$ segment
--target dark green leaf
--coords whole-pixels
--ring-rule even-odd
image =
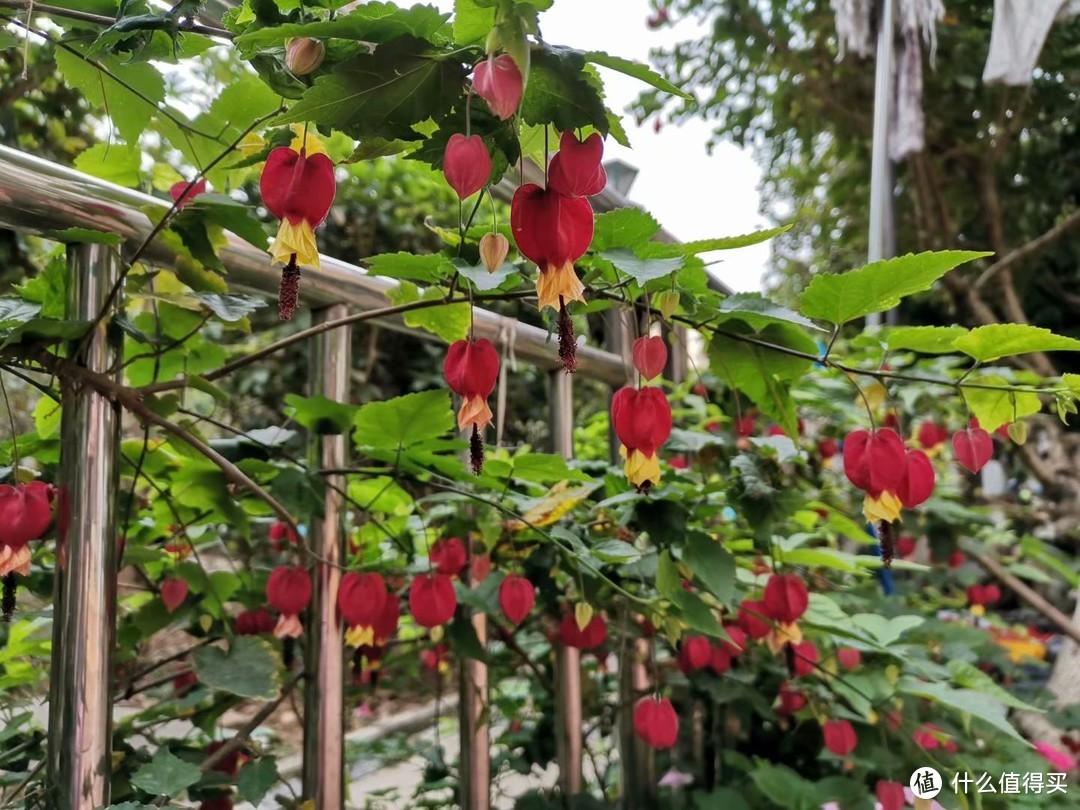
[[[240,797],[253,805],[258,806],[269,790],[278,781],[279,777],[276,761],[273,757],[265,756],[256,760],[247,762],[239,772],[236,783]]]
[[[198,766],[180,759],[165,748],[161,748],[150,762],[140,767],[131,778],[131,784],[154,796],[176,797],[186,789],[200,780],[202,774]]]
[[[324,40],[338,38],[370,43],[385,43],[403,36],[407,36],[439,42],[448,40],[446,25],[449,15],[441,13],[431,5],[416,4],[408,8],[389,2],[369,2],[360,5],[348,13],[331,20],[299,24],[293,23],[266,27],[237,37],[234,43],[244,49],[283,44],[286,40],[296,37],[309,37]]]
[[[248,698],[271,699],[275,697],[279,687],[280,657],[270,644],[263,639],[250,636],[233,637],[227,651],[215,646],[200,647],[193,654],[195,669],[201,683],[213,689]]]
[[[488,662],[488,655],[486,650],[479,640],[472,622],[467,619],[456,619],[447,626],[446,636],[451,649],[458,657],[472,659],[484,662]]]
[[[741,293],[728,296],[722,301],[718,309],[719,316],[713,321],[719,324],[731,320],[739,320],[756,330],[764,329],[769,323],[782,322],[813,329],[819,329],[812,321],[789,309],[776,304],[758,293]]]
[[[285,403],[289,406],[288,415],[299,424],[314,433],[327,435],[347,432],[359,410],[357,406],[336,402],[320,395],[305,398],[295,394],[286,394]]]
[[[600,94],[586,77],[584,56],[580,51],[546,46],[532,50],[530,76],[519,112],[524,123],[538,125],[553,124],[561,131],[570,131],[591,125],[604,135],[609,129],[606,110]]]
[[[601,51],[590,51],[583,54],[587,61],[616,71],[637,79],[664,92],[689,100],[691,96],[687,94],[661,76],[650,69],[647,65],[620,57],[611,55]]]
[[[693,532],[688,535],[687,544],[683,552],[683,561],[694,573],[695,577],[701,580],[711,594],[720,602],[726,604],[733,598],[735,582],[735,568],[734,559],[720,542],[700,532]]]
[[[886,344],[891,351],[908,350],[926,354],[947,354],[956,352],[955,341],[970,332],[966,327],[954,326],[913,326],[889,328],[884,335]]]
[[[602,562],[613,564],[625,564],[634,562],[641,558],[641,553],[630,543],[616,539],[607,539],[589,549],[593,556]]]

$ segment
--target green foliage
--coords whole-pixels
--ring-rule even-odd
[[[185,789],[197,783],[201,777],[201,772],[198,767],[177,757],[166,748],[159,750],[152,760],[140,768],[131,778],[132,784],[145,792],[154,796],[178,797]]]
[[[279,686],[279,660],[277,654],[266,641],[253,637],[237,637],[231,641],[227,650],[212,646],[202,647],[194,652],[193,659],[200,682],[211,688],[242,697],[271,699],[276,696]]]

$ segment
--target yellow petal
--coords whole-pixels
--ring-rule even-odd
[[[655,453],[647,456],[639,450],[634,450],[627,458],[624,469],[626,476],[631,483],[640,488],[648,481],[659,483],[661,476],[661,472],[658,458]]]
[[[464,399],[458,414],[458,421],[459,429],[463,430],[474,425],[482,430],[492,423],[493,414],[485,398],[478,397]]]
[[[580,602],[575,605],[575,621],[580,631],[584,632],[590,623],[593,616],[593,609],[591,605],[585,602]]]
[[[864,500],[863,513],[868,521],[875,522],[883,520],[889,522],[899,519],[902,505],[898,497],[892,493],[887,491],[882,493],[880,497],[876,499],[867,494]]]
[[[277,235],[269,249],[274,264],[287,264],[294,253],[297,264],[301,266],[319,269],[319,256],[316,238],[310,223],[303,221],[295,225],[284,219],[280,225]]]
[[[796,623],[789,624],[777,624],[769,633],[765,638],[766,645],[774,655],[779,653],[787,643],[796,644],[800,643],[803,639],[802,631]]]
[[[24,546],[17,550],[12,550],[10,546],[0,545],[0,576],[5,576],[11,573],[16,573],[26,576],[30,573],[31,552],[28,546]]]
[[[370,626],[357,625],[350,627],[346,630],[345,637],[347,645],[356,648],[363,646],[373,646],[374,642],[374,629]]]
[[[306,150],[306,155],[327,154],[326,148],[320,138],[317,136],[313,127],[307,127],[303,124],[293,124],[291,128],[295,134],[294,140],[290,143],[290,148],[299,153],[302,147]],[[305,138],[305,129],[307,130]]]
[[[262,136],[254,132],[250,132],[244,136],[239,145],[240,153],[246,158],[257,154],[265,148],[266,142]]]
[[[578,277],[572,264],[568,262],[560,267],[554,267],[543,270],[539,273],[536,283],[539,311],[548,306],[558,311],[560,304],[560,296],[566,304],[572,301],[584,301],[584,286]]]

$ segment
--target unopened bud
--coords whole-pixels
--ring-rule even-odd
[[[325,46],[321,41],[306,37],[298,37],[290,40],[286,47],[285,63],[290,72],[297,76],[307,75],[318,69],[324,61],[326,51]]]
[[[492,232],[484,235],[480,240],[479,249],[481,260],[489,273],[495,273],[503,264],[508,254],[509,248],[508,238],[499,233]]]
[[[657,307],[665,320],[669,320],[678,308],[680,301],[680,296],[678,292],[672,290],[658,294],[655,299]]]
[[[593,609],[591,605],[585,602],[581,602],[575,605],[575,620],[579,630],[583,632],[589,625],[593,616]]]
[[[1020,421],[1010,423],[1007,429],[1009,438],[1017,445],[1022,445],[1026,442],[1028,435],[1027,423]]]

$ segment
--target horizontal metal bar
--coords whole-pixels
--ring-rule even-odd
[[[92,177],[11,148],[0,146],[0,227],[41,234],[76,227],[119,234],[130,247],[142,243],[153,226],[144,210],[166,212],[166,201]],[[397,281],[370,275],[362,268],[323,255],[321,271],[306,272],[301,287],[301,301],[312,309],[341,303],[364,311],[390,305],[385,293],[397,286]],[[498,343],[512,340],[516,359],[548,370],[561,367],[557,349],[546,330],[478,308],[474,317],[475,334]],[[275,295],[279,284],[279,270],[271,266],[267,253],[228,233],[228,243],[218,251],[233,286]],[[619,386],[627,380],[622,358],[587,344],[578,348],[578,374]],[[157,242],[147,251],[146,260],[171,268],[176,257],[162,242]],[[434,335],[405,327],[400,317],[380,321],[389,327],[427,339],[437,340]]]

